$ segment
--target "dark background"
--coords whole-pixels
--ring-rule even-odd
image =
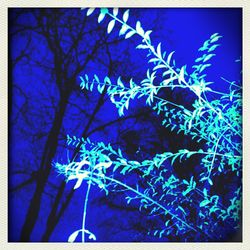
[[[114,146],[119,145],[129,159],[142,160],[157,153],[180,148],[185,140],[161,126],[161,122],[149,107],[145,106],[145,100],[133,101],[123,117],[119,118],[117,111],[106,95],[100,95],[97,91],[91,92],[80,90],[80,75],[87,74],[91,77],[96,73],[102,80],[107,74],[114,82],[120,75],[125,82],[131,78],[137,83],[144,79],[147,69],[146,51],[134,49],[141,41],[135,36],[127,40],[118,36],[119,29],[117,25],[109,36],[106,31],[109,18],[105,18],[100,25],[97,21],[99,10],[95,11],[90,17],[86,17],[86,10],[74,9],[9,9],[9,147],[9,241],[66,241],[71,233],[81,227],[81,219],[86,185],[73,192],[74,182],[65,184],[63,177],[58,175],[52,165],[52,161],[69,162],[74,152],[68,149],[65,140],[67,134],[82,137],[89,137],[93,141],[111,142]],[[145,30],[153,30],[152,39],[154,46],[162,41],[162,49],[168,53],[175,51],[174,57],[178,66],[187,65],[187,71],[191,70],[194,60],[199,57],[198,50],[206,39],[217,32],[224,37],[219,41],[222,45],[214,52],[218,55],[211,60],[212,66],[207,71],[207,80],[215,82],[213,86],[216,90],[227,91],[229,86],[220,77],[224,77],[231,81],[240,79],[241,65],[234,62],[242,55],[242,9],[219,9],[171,8],[169,9],[131,9],[128,23],[133,26],[139,19]],[[86,227],[97,236],[97,241],[157,241],[160,240],[146,234],[151,225],[145,214],[139,212],[136,206],[127,206],[121,194],[112,194],[107,197],[97,188],[91,188]],[[188,105],[190,101],[189,97],[177,92],[170,98]],[[162,241],[169,241],[171,238],[163,238]]]

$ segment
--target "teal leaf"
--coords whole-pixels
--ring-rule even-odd
[[[81,230],[78,230],[74,232],[69,236],[68,241],[68,242],[72,243],[75,242],[76,239],[80,231]]]
[[[111,20],[108,25],[107,31],[108,35],[113,29],[115,24],[115,20]]]
[[[212,57],[216,55],[217,54],[210,54],[206,56],[203,60],[203,62],[205,62],[212,58]]]
[[[213,185],[213,183],[211,179],[209,178],[208,177],[208,181],[210,185]]]
[[[188,187],[187,190],[183,191],[182,194],[184,196],[185,196],[192,191],[192,189]]]
[[[171,220],[167,220],[165,223],[166,228],[167,227],[170,221]]]
[[[206,55],[205,53],[203,56],[196,59],[195,62],[199,62],[203,60]]]
[[[95,241],[96,241],[96,236],[92,233],[90,233],[89,238],[90,239],[91,239]]]
[[[208,49],[208,52],[212,52],[213,51],[219,46],[220,46],[220,44],[216,44],[212,46]]]
[[[117,8],[113,8],[113,15],[116,17],[118,14],[119,9]]]
[[[161,56],[161,43],[159,43],[157,47],[157,54],[160,58]]]
[[[144,34],[144,30],[142,29],[140,21],[137,21],[136,24],[136,30],[139,35],[143,36]]]
[[[122,153],[120,148],[118,148],[118,154],[121,158],[122,157]],[[126,162],[125,163],[126,165]]]
[[[135,48],[140,49],[148,49],[148,45],[140,44]]]
[[[180,71],[178,79],[179,83],[184,82],[185,82],[184,76],[185,72],[185,67],[187,66],[183,66]]]
[[[208,197],[207,190],[206,188],[205,188],[203,189],[203,193],[206,199],[207,195]]]
[[[96,240],[96,236],[88,230],[84,229],[79,229],[81,230],[78,230],[74,232],[69,236],[68,241],[68,242],[72,243],[75,242],[76,239],[79,233],[82,232],[83,234],[85,233],[89,235],[89,239],[91,239]]]
[[[204,207],[211,202],[208,200],[204,200],[200,203],[200,207]]]
[[[123,24],[121,30],[120,28],[119,36],[124,35],[127,31],[129,28],[129,26],[125,24]]]
[[[101,23],[105,16],[105,14],[101,12],[98,17],[98,23]]]
[[[104,79],[104,82],[108,84],[111,84],[110,78],[106,76]]]
[[[85,87],[85,81],[82,76],[81,78],[80,76],[81,81],[80,86],[83,90]]]
[[[210,199],[210,201],[215,203],[217,206],[217,204],[219,200],[219,196],[217,195],[213,195]]]
[[[86,14],[88,16],[89,16],[94,12],[95,8],[89,8]]]
[[[125,39],[127,39],[133,36],[136,32],[133,30],[130,31],[126,34]]]
[[[126,10],[123,15],[123,21],[126,23],[129,17],[129,10]]]
[[[217,36],[212,39],[211,40],[210,42],[212,43],[217,41],[223,36]]]
[[[144,36],[146,40],[150,43],[150,35],[152,32],[152,30],[149,30],[145,32]]]
[[[120,87],[124,88],[124,85],[121,80],[121,77],[119,77],[117,81],[117,85]]]
[[[146,203],[147,205],[148,201],[149,200],[144,199],[143,200],[142,198],[141,203]]]
[[[167,60],[167,64],[170,65],[170,63],[172,56],[175,52],[176,51],[172,51],[168,56]]]
[[[178,206],[179,210],[181,210],[186,216],[186,213],[184,209],[180,206]]]
[[[211,35],[210,38],[211,39],[212,39],[217,36],[219,35],[219,33],[215,33]]]
[[[77,181],[74,187],[74,190],[78,189],[81,185],[83,181],[83,178],[79,177],[78,177]],[[86,176],[87,178],[87,175]]]
[[[100,81],[97,75],[95,73],[94,77],[98,84]]]
[[[154,71],[161,68],[165,68],[167,67],[163,64],[158,64],[160,65],[156,65],[153,69]]]
[[[210,65],[212,64],[205,64],[203,65],[202,65],[199,71],[199,73],[200,73],[208,67],[212,66]]]
[[[106,8],[101,8],[100,11],[101,13],[106,14],[108,13],[108,9]]]

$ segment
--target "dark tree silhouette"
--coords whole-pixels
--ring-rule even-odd
[[[53,186],[51,179],[53,175],[52,163],[57,151],[61,147],[60,140],[64,140],[66,135],[64,121],[74,105],[84,116],[84,126],[77,130],[83,138],[127,119],[138,119],[145,111],[134,113],[127,117],[114,119],[104,123],[96,123],[97,114],[106,101],[105,92],[95,100],[95,103],[88,112],[77,102],[73,100],[72,95],[82,99],[82,94],[79,95],[78,76],[96,60],[101,65],[110,77],[120,63],[118,57],[121,53],[114,56],[110,52],[110,46],[116,46],[121,41],[109,37],[105,30],[101,30],[97,24],[88,19],[77,9],[30,9],[12,9],[9,14],[10,32],[10,59],[9,63],[10,69],[9,79],[12,84],[10,96],[22,95],[25,100],[21,105],[17,101],[13,111],[10,115],[13,126],[20,124],[19,116],[26,121],[31,130],[34,123],[28,124],[31,115],[36,116],[36,109],[33,113],[29,108],[32,102],[24,89],[20,80],[15,78],[15,68],[22,67],[27,67],[31,70],[35,68],[37,73],[46,75],[44,86],[48,89],[52,87],[54,92],[47,96],[42,91],[37,95],[43,99],[43,104],[50,105],[54,111],[49,113],[50,119],[46,116],[39,119],[46,119],[47,124],[44,132],[36,133],[33,136],[40,150],[37,162],[38,166],[33,166],[24,170],[21,165],[19,170],[11,171],[12,175],[26,174],[28,178],[21,182],[10,186],[10,192],[16,192],[28,185],[35,183],[33,193],[30,199],[21,233],[20,240],[24,242],[30,241],[30,237],[39,218],[43,204],[43,196],[48,194],[47,190]],[[52,203],[46,218],[46,225],[41,237],[41,241],[48,241],[52,233],[70,202],[75,190],[65,190],[65,182],[61,180],[54,188],[53,194],[49,194]],[[23,46],[20,52],[16,47],[16,40]],[[72,153],[71,160],[76,156],[80,147]],[[85,100],[92,98],[83,92]],[[31,138],[30,131],[25,134]],[[82,118],[77,123],[81,124]]]

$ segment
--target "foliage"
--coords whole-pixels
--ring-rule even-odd
[[[196,60],[189,74],[187,65],[178,67],[173,58],[174,52],[169,53],[163,52],[161,42],[155,46],[151,40],[151,30],[144,31],[139,20],[134,27],[129,25],[129,9],[122,13],[117,9],[110,10],[102,8],[98,16],[98,22],[101,23],[105,18],[109,18],[107,33],[111,33],[115,25],[119,25],[119,36],[127,39],[136,35],[141,38],[141,43],[135,48],[147,51],[147,61],[149,66],[145,79],[138,83],[131,79],[127,83],[119,77],[115,83],[107,76],[101,81],[96,74],[92,80],[86,75],[80,77],[81,82],[80,87],[89,91],[97,91],[101,94],[106,93],[118,110],[119,116],[123,116],[133,99],[144,99],[146,104],[154,110],[158,116],[162,118],[162,125],[176,133],[181,133],[198,146],[198,150],[180,149],[176,152],[165,152],[157,154],[150,159],[146,159],[140,162],[126,159],[120,148],[115,148],[110,143],[106,145],[102,142],[93,142],[88,138],[79,138],[67,136],[67,145],[80,148],[79,157],[74,161],[67,164],[55,163],[54,165],[58,172],[65,176],[67,181],[76,180],[75,189],[79,188],[84,180],[88,183],[88,187],[96,185],[107,194],[123,190],[128,204],[133,203],[137,204],[140,211],[147,213],[152,220],[159,218],[161,222],[157,228],[149,228],[149,233],[159,238],[180,235],[187,241],[216,241],[225,240],[229,233],[239,228],[241,208],[241,184],[235,183],[233,176],[239,179],[242,173],[242,129],[242,121],[241,116],[242,100],[240,83],[229,82],[223,78],[220,79],[229,83],[228,93],[219,92],[212,88],[212,82],[208,82],[206,72],[215,56],[215,50],[221,45],[217,43],[221,37],[217,32],[207,39],[199,50],[201,55]],[[178,177],[173,167],[176,163],[185,161],[196,156],[200,159],[199,165],[193,167],[195,171],[183,178]],[[186,106],[165,98],[163,93],[168,90],[188,93],[193,105]],[[228,176],[233,187],[230,198],[216,193],[214,186],[223,181]],[[70,237],[70,241],[74,240],[78,233],[82,232],[84,242],[84,232],[89,234],[91,238],[95,240],[95,235],[86,230],[84,219],[82,229],[78,230]],[[121,177],[136,175],[139,181],[135,184]],[[95,9],[87,9],[87,16],[91,15]],[[84,200],[88,200],[88,191]],[[82,217],[86,216],[86,207]]]

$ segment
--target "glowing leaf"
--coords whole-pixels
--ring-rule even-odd
[[[110,78],[106,76],[104,79],[104,82],[108,84],[111,84]]]
[[[211,179],[209,178],[208,177],[208,181],[210,185],[213,185],[213,183]]]
[[[170,221],[171,220],[167,220],[165,223],[166,228],[167,227]]]
[[[172,56],[175,52],[176,51],[172,51],[168,56],[167,60],[167,64],[170,65],[170,63]]]
[[[87,174],[83,175],[85,176],[80,176],[76,177],[78,178],[76,183],[74,187],[74,190],[80,187],[83,181],[83,179],[87,177],[89,175]]]
[[[96,237],[92,232],[91,234],[90,232],[89,239],[94,239],[92,240],[96,241]]]
[[[161,56],[161,43],[159,43],[157,47],[157,53],[160,58]]]
[[[129,10],[126,10],[123,15],[123,21],[126,23],[129,17]]]
[[[167,67],[163,64],[160,64],[156,66],[152,69],[155,70],[162,68],[166,68]]]
[[[123,89],[124,87],[124,85],[121,80],[121,77],[119,77],[117,81],[118,86],[122,87]]]
[[[200,203],[200,207],[203,207],[210,203],[210,201],[209,200],[205,200]]]
[[[221,46],[218,44],[216,44],[212,46],[208,49],[208,52],[211,52],[215,50],[218,46]]]
[[[86,15],[89,16],[94,12],[95,8],[89,8]]]
[[[185,72],[185,67],[187,66],[183,66],[180,71],[178,79],[179,83],[184,82],[185,82],[184,76]]]
[[[118,154],[121,158],[122,157],[122,153],[120,148],[118,148],[117,152],[118,150]]]
[[[99,83],[100,81],[97,75],[94,75],[95,80]]]
[[[100,13],[98,17],[98,23],[101,23],[105,16],[105,14],[104,13]]]
[[[125,107],[128,111],[129,105],[129,99],[127,99],[125,103]]]
[[[138,49],[148,49],[149,48],[148,45],[141,44],[136,47]]]
[[[150,35],[152,32],[152,30],[149,30],[145,32],[144,36],[146,40],[148,40],[149,43],[150,41]]]
[[[106,8],[102,8],[101,7],[100,12],[98,19],[98,23],[101,23],[105,16],[108,12],[108,9]]]
[[[113,8],[113,15],[116,16],[118,15],[118,8]]]
[[[215,33],[211,35],[210,38],[212,39],[217,36],[218,36],[219,33]]]
[[[144,30],[142,29],[140,21],[137,21],[136,24],[136,30],[139,35],[143,36],[144,34]]]
[[[206,64],[202,65],[199,71],[200,73],[205,69],[210,66],[212,65],[210,64]]]
[[[184,209],[180,206],[178,206],[179,210],[181,210],[186,216],[186,213]]]
[[[208,194],[207,193],[207,189],[205,187],[203,190],[203,193],[205,197],[206,198]]]
[[[108,35],[112,30],[113,29],[115,24],[115,20],[111,20],[108,25],[107,31]]]
[[[203,60],[203,62],[205,62],[212,58],[212,57],[216,55],[214,54],[210,54],[206,56]]]
[[[129,26],[125,24],[123,24],[121,30],[120,28],[119,36],[124,35],[129,28]]]
[[[212,43],[217,41],[223,36],[215,36],[213,39],[212,38],[210,42]]]
[[[68,242],[73,243],[76,239],[78,235],[81,230],[78,230],[74,232],[69,236],[68,241]]]
[[[127,39],[133,36],[136,32],[133,30],[130,31],[126,34],[125,39]]]
[[[83,77],[80,77],[81,81],[80,86],[83,90],[85,86],[85,81]]]
[[[106,8],[101,8],[100,11],[101,13],[106,14],[108,13],[108,9]]]

